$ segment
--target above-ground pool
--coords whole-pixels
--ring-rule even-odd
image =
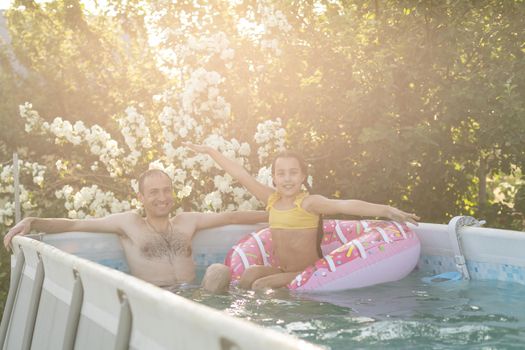
[[[469,218],[457,217],[448,225],[422,224],[414,228],[421,242],[421,253],[416,270],[402,280],[364,288],[335,292],[299,293],[286,290],[257,292],[234,289],[227,295],[212,295],[196,287],[186,287],[172,293],[130,276],[124,252],[116,234],[71,233],[36,236],[43,242],[25,237],[15,237],[10,290],[0,328],[0,349],[37,349],[72,348],[79,349],[248,349],[252,350],[311,349],[486,349],[525,349],[525,232],[462,226],[477,223]],[[197,233],[193,240],[193,258],[201,274],[209,264],[224,261],[226,253],[243,235],[260,229],[262,225],[240,226],[222,227]],[[448,272],[458,279],[428,278]]]

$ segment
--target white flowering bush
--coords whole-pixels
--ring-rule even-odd
[[[153,145],[152,138],[144,116],[140,115],[134,107],[128,107],[126,110],[126,117],[118,119],[118,123],[126,144],[131,152],[126,156],[125,163],[130,166],[134,166],[138,163],[138,159],[141,154],[140,150],[149,150]]]
[[[257,125],[257,131],[254,138],[256,143],[258,146],[257,154],[261,163],[274,151],[276,150],[280,152],[285,149],[285,144],[284,139],[285,135],[285,131],[282,127],[281,121],[279,118],[274,121],[270,120],[265,121]]]
[[[120,200],[116,198],[114,193],[110,191],[103,191],[96,185],[86,186],[81,188],[77,191],[74,191],[73,187],[69,185],[66,185],[55,192],[56,199],[63,199],[65,203],[64,206],[68,213],[68,217],[73,218],[100,217],[108,214],[130,210],[134,203],[136,206],[136,202],[124,200]]]
[[[24,214],[40,215],[42,207],[59,208],[62,212],[53,214],[76,218],[98,217],[117,212],[140,208],[136,198],[138,175],[148,168],[161,168],[172,178],[178,210],[221,211],[244,210],[260,208],[260,203],[233,179],[216,166],[209,156],[195,153],[182,146],[183,142],[201,143],[211,146],[244,166],[260,181],[272,185],[270,163],[274,154],[285,149],[285,127],[279,115],[271,116],[265,120],[256,114],[247,116],[233,112],[231,98],[236,97],[240,76],[249,79],[241,83],[256,92],[264,64],[283,51],[282,41],[292,28],[283,13],[270,4],[260,2],[244,12],[231,11],[233,27],[216,30],[213,8],[203,6],[197,20],[191,12],[171,11],[164,4],[153,2],[142,6],[150,45],[156,49],[156,64],[172,84],[153,96],[144,96],[146,108],[140,103],[132,103],[119,114],[111,117],[114,122],[113,130],[83,121],[70,122],[66,116],[46,116],[42,118],[29,102],[20,106],[19,111],[27,133],[48,139],[58,150],[39,162],[22,161],[20,165],[23,176],[20,195]],[[4,165],[0,179],[0,222],[7,226],[11,225],[14,217],[12,165]],[[241,139],[235,132],[239,130],[248,130]],[[247,64],[239,65],[235,59],[245,59]],[[238,6],[233,2],[225,6]],[[251,123],[245,123],[248,116]],[[249,54],[258,50],[259,54]]]
[[[122,175],[124,165],[134,165],[130,162],[129,156],[123,160],[121,157],[124,153],[124,151],[106,130],[97,125],[87,128],[82,121],[78,121],[74,124],[57,116],[50,124],[43,120],[39,115],[37,111],[33,110],[31,103],[26,103],[19,107],[21,117],[25,120],[25,128],[26,132],[34,132],[40,134],[48,134],[53,136],[55,144],[63,144],[68,143],[77,146],[81,145],[86,147],[89,153],[97,157],[105,165],[110,176],[115,177]]]
[[[98,125],[87,127],[79,122],[74,124],[57,117],[52,123],[46,123],[28,102],[19,109],[29,131],[48,135],[57,144],[82,148],[98,159],[89,166],[90,176],[106,176],[114,181],[124,182],[130,193],[119,195],[113,191],[104,189],[95,184],[79,186],[75,169],[82,169],[81,165],[71,166],[69,159],[58,159],[51,169],[66,179],[71,176],[72,183],[64,185],[54,192],[56,199],[62,201],[68,218],[98,217],[140,207],[134,196],[139,189],[135,177],[142,171],[134,168],[145,155],[153,149],[158,157],[147,164],[149,168],[163,169],[173,180],[175,196],[180,202],[185,199],[191,202],[194,209],[205,211],[225,211],[254,209],[259,207],[259,202],[243,188],[238,186],[231,177],[220,170],[209,156],[191,152],[179,143],[183,141],[201,142],[214,148],[251,170],[254,164],[259,165],[270,162],[270,154],[283,150],[285,133],[280,120],[262,122],[257,127],[254,137],[257,154],[256,162],[251,161],[252,145],[233,138],[227,139],[217,134],[204,135],[203,126],[188,114],[177,113],[172,107],[165,107],[158,116],[158,122],[161,126],[163,138],[153,138],[144,118],[133,108],[128,108],[125,114],[117,120],[127,148],[123,147]],[[21,171],[32,175],[33,183],[41,187],[45,186],[44,181],[45,166],[28,162],[21,162]],[[11,195],[13,191],[12,165],[2,168],[0,189],[2,194]],[[0,213],[2,221],[8,226],[12,222],[14,213],[12,201],[8,201]],[[37,193],[30,193],[21,185],[21,199],[25,210],[34,209],[35,205],[30,199]],[[254,173],[258,180],[271,185],[270,168],[267,164]],[[118,177],[125,174],[127,180]],[[105,165],[101,169],[98,161]]]
[[[82,148],[97,159],[89,165],[88,176],[80,182],[89,182],[89,177],[105,176],[121,184],[120,188],[128,187],[129,193],[118,194],[95,184],[80,186],[78,170],[84,168],[79,163],[72,167],[70,159],[58,159],[48,170],[70,182],[54,191],[55,198],[62,202],[68,218],[100,217],[111,213],[140,208],[140,203],[134,198],[139,187],[135,177],[142,171],[134,167],[142,160],[147,160],[146,153],[154,150],[157,158],[148,162],[147,167],[163,169],[171,177],[174,187],[174,194],[179,203],[185,200],[190,201],[193,208],[202,211],[225,211],[254,209],[259,207],[259,202],[243,188],[238,186],[231,177],[220,170],[209,156],[192,152],[179,144],[183,141],[201,142],[214,148],[251,170],[254,164],[258,166],[270,162],[270,154],[283,149],[285,132],[279,119],[260,123],[254,135],[255,145],[232,138],[226,139],[216,133],[204,136],[203,126],[188,114],[179,114],[170,107],[165,107],[159,115],[158,122],[162,127],[162,137],[153,138],[144,118],[133,108],[128,108],[125,114],[117,120],[127,148],[122,147],[110,134],[97,125],[87,127],[80,123],[73,124],[57,117],[52,123],[46,123],[28,102],[20,107],[21,117],[25,119],[27,128],[30,132],[46,134],[57,144]],[[19,166],[22,174],[30,175],[32,183],[38,187],[31,193],[22,184],[20,199],[25,212],[30,212],[36,208],[34,199],[40,189],[46,186],[43,178],[48,167],[35,163],[21,161]],[[14,204],[12,200],[13,190],[13,165],[5,165],[0,175],[0,192],[4,205],[0,213],[0,220],[7,226],[12,224],[14,216]],[[253,173],[259,181],[271,185],[271,173],[268,163]],[[255,162],[251,158],[253,145],[257,147],[257,157]],[[105,166],[98,167],[99,162]]]
[[[19,197],[21,205],[21,209],[25,211],[32,211],[37,205],[35,201],[35,194],[43,188],[45,179],[46,167],[35,162],[31,162],[19,160],[18,164],[20,180],[26,180],[26,184],[22,183],[19,186]],[[0,173],[0,223],[6,226],[13,225],[15,214],[14,191],[14,169],[13,164],[2,165]],[[34,189],[32,192],[28,187]]]

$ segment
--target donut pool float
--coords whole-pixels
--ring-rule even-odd
[[[338,220],[324,220],[321,248],[324,256],[316,262],[298,274],[287,287],[294,291],[333,291],[358,288],[399,280],[408,275],[415,267],[418,261],[420,253],[420,243],[416,234],[405,224],[389,221],[367,220],[342,221]],[[270,266],[277,266],[277,259],[273,255],[271,231],[267,228],[257,232],[251,233],[243,237],[228,253],[224,263],[229,266],[232,276],[232,284],[236,285],[244,271],[251,266],[257,265]]]

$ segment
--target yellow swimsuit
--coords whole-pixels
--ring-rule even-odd
[[[298,195],[294,201],[295,208],[280,210],[273,207],[276,201],[281,197],[276,191],[270,195],[266,209],[269,213],[269,222],[270,228],[283,229],[296,229],[317,228],[319,221],[319,215],[311,213],[302,208],[301,204],[304,198],[309,195],[307,192],[303,192]]]

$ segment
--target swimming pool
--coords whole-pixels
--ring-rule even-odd
[[[0,329],[0,340],[8,349],[30,344],[35,348],[61,348],[63,344],[74,344],[78,348],[167,349],[176,347],[191,348],[222,349],[240,348],[253,349],[312,349],[322,347],[333,349],[381,349],[385,348],[400,349],[525,349],[525,234],[521,232],[477,227],[463,227],[455,224],[468,222],[467,218],[457,217],[448,225],[420,224],[415,230],[421,240],[421,254],[416,271],[401,281],[351,291],[316,294],[291,294],[286,291],[273,291],[258,293],[234,290],[228,295],[220,296],[207,294],[197,287],[177,291],[175,295],[131,276],[121,245],[115,234],[71,233],[34,236],[41,241],[24,237],[15,237],[11,287]],[[227,251],[240,237],[262,227],[234,225],[199,232],[193,240],[193,257],[201,272],[210,264],[223,261]],[[421,278],[452,271],[466,279],[436,283],[424,282]],[[49,338],[51,331],[60,336]]]
[[[333,350],[346,349],[419,349],[423,348],[446,349],[525,349],[525,286],[517,283],[495,281],[465,280],[434,283],[425,283],[421,279],[429,273],[417,271],[401,281],[355,290],[311,295],[294,295],[282,290],[257,293],[250,291],[233,290],[229,295],[212,295],[197,288],[178,291],[179,295],[230,314],[282,332],[292,334],[300,338]]]

